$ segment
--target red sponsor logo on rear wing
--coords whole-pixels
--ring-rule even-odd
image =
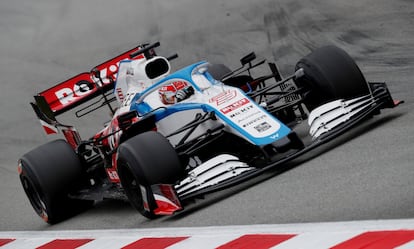
[[[47,103],[55,115],[61,114],[99,95],[101,90],[99,88],[97,84],[101,83],[90,73],[85,72],[58,84],[38,94],[45,98]],[[125,60],[132,59],[130,55],[134,52],[138,51],[141,47],[136,47],[117,56],[95,67],[99,70],[104,83],[101,87],[105,92],[114,89],[114,84],[120,61]],[[133,59],[140,59],[144,58],[143,53]]]

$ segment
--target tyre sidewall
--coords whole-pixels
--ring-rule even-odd
[[[167,184],[174,184],[183,173],[183,168],[175,150],[166,138],[156,132],[150,131],[138,135],[128,140],[119,147],[118,155],[118,159],[129,166],[130,169],[141,183],[148,185],[164,183]]]
[[[358,97],[368,94],[370,91],[367,83],[361,71],[353,59],[343,50],[334,46],[328,46],[317,49],[302,59],[296,65],[295,70],[301,68],[305,70],[305,75],[295,81],[298,86],[310,90],[305,99],[305,103],[312,109],[320,105],[336,99],[346,99]]]
[[[63,220],[86,208],[91,206],[92,201],[75,200],[68,198],[68,194],[73,188],[79,182],[83,175],[82,166],[76,154],[67,142],[63,140],[56,140],[45,144],[25,154],[19,161],[20,169],[20,179],[23,185],[25,192],[37,214],[47,222],[53,224]],[[33,203],[34,198],[40,198],[43,203],[44,208],[39,208],[39,203]],[[31,184],[30,189],[35,192],[28,191],[26,184]]]
[[[118,174],[127,196],[132,205],[144,216],[150,219],[157,217],[151,210],[156,207],[155,201],[152,194],[151,185],[158,184],[174,184],[180,178],[184,171],[175,149],[172,146],[167,139],[157,132],[150,131],[145,133],[140,134],[124,142],[118,149],[118,158],[117,162],[118,168]],[[148,207],[144,209],[142,195],[146,193],[146,198],[148,202]],[[145,193],[141,190],[145,188]]]

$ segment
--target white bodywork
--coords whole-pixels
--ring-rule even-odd
[[[214,111],[216,117],[197,126],[188,139],[196,137],[215,127],[224,125],[225,130],[244,138],[251,143],[258,145],[271,143],[288,134],[290,130],[243,93],[241,89],[225,85],[221,82],[213,79],[206,74],[208,63],[195,64],[173,74],[161,76],[154,80],[145,79],[141,68],[147,63],[145,60],[137,61],[125,61],[120,64],[116,88],[116,94],[120,104],[118,114],[135,108],[140,115],[146,115],[145,110],[163,116],[156,123],[157,131],[168,137],[172,145],[176,146],[185,134],[185,132],[170,136],[168,135],[194,120],[197,113],[203,114]],[[233,155],[222,154],[198,165],[190,171],[188,177],[183,180],[175,187],[179,195],[190,193],[206,187],[214,185],[243,173],[254,169]],[[167,106],[161,101],[158,90],[163,86],[169,85],[178,81],[183,81],[195,89],[194,94],[181,102]],[[169,111],[175,112],[172,115],[163,113]],[[133,75],[129,72],[133,67]],[[140,109],[144,105],[144,111]]]
[[[187,68],[186,74],[172,74],[167,76],[167,73],[153,80],[145,79],[145,75],[141,73],[138,77],[131,77],[126,72],[132,67],[134,71],[143,72],[136,68],[143,67],[147,62],[127,61],[120,64],[116,88],[116,92],[122,92],[117,89],[127,89],[126,95],[116,97],[122,100],[119,113],[131,110],[133,104],[145,103],[152,110],[159,108],[172,108],[162,103],[160,99],[158,90],[163,86],[171,84],[177,81],[184,81],[195,88],[194,94],[185,100],[174,105],[174,108],[181,109],[172,115],[167,115],[157,122],[157,131],[165,136],[194,120],[195,114],[214,111],[217,117],[216,121],[211,120],[200,125],[190,138],[198,135],[206,130],[221,124],[225,125],[225,129],[230,132],[240,136],[252,143],[258,145],[271,143],[286,135],[290,130],[253,101],[247,97],[241,89],[225,85],[222,83],[206,76],[207,67],[208,63],[199,63]],[[169,137],[171,143],[175,146],[181,138],[180,135]],[[142,115],[146,113],[139,113]]]

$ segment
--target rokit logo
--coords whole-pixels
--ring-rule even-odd
[[[98,90],[98,87],[103,87],[114,83],[115,82],[119,67],[121,61],[132,59],[130,55],[141,48],[137,47],[122,54],[95,67],[99,70],[102,83],[92,74],[88,72],[82,73],[47,90],[39,94],[45,97],[48,103],[53,111],[60,111],[85,98],[94,93]],[[134,60],[145,59],[143,54],[134,58]]]
[[[63,88],[55,92],[55,95],[62,105],[64,105],[68,104],[73,101],[76,101],[76,98],[78,98],[88,94],[94,89],[94,84],[85,80],[81,80],[73,85],[73,89],[69,88]]]
[[[62,105],[66,105],[77,100],[77,99],[87,95],[94,91],[96,89],[95,84],[102,86],[101,82],[93,76],[88,75],[86,78],[85,74],[81,74],[82,79],[78,79],[78,82],[74,83],[72,88],[68,87],[63,88],[55,92],[56,97]],[[116,80],[116,74],[118,71],[120,61],[118,61],[114,64],[103,64],[98,67],[104,85],[110,84],[111,80],[109,79]],[[69,87],[70,83],[68,85]]]

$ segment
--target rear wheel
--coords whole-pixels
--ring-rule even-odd
[[[62,140],[56,140],[38,147],[24,155],[19,161],[19,176],[25,192],[30,202],[36,213],[48,223],[53,224],[70,217],[86,209],[92,205],[93,201],[71,199],[67,195],[82,181],[83,171],[82,166],[78,157],[74,151],[66,141]]]
[[[302,67],[306,75],[296,80],[297,87],[302,87],[309,91],[304,97],[304,102],[310,111],[323,104],[336,99],[347,99],[361,96],[369,94],[369,87],[361,71],[355,62],[346,52],[339,48],[334,46],[327,46],[315,50],[311,53],[300,60],[296,66],[295,71]]]
[[[150,131],[138,135],[131,138],[120,145],[118,151],[118,174],[125,192],[132,205],[144,216],[151,219],[156,217],[152,211],[154,202],[151,192],[151,185],[156,184],[173,184],[182,176],[184,169],[175,150],[166,138],[157,132]]]

